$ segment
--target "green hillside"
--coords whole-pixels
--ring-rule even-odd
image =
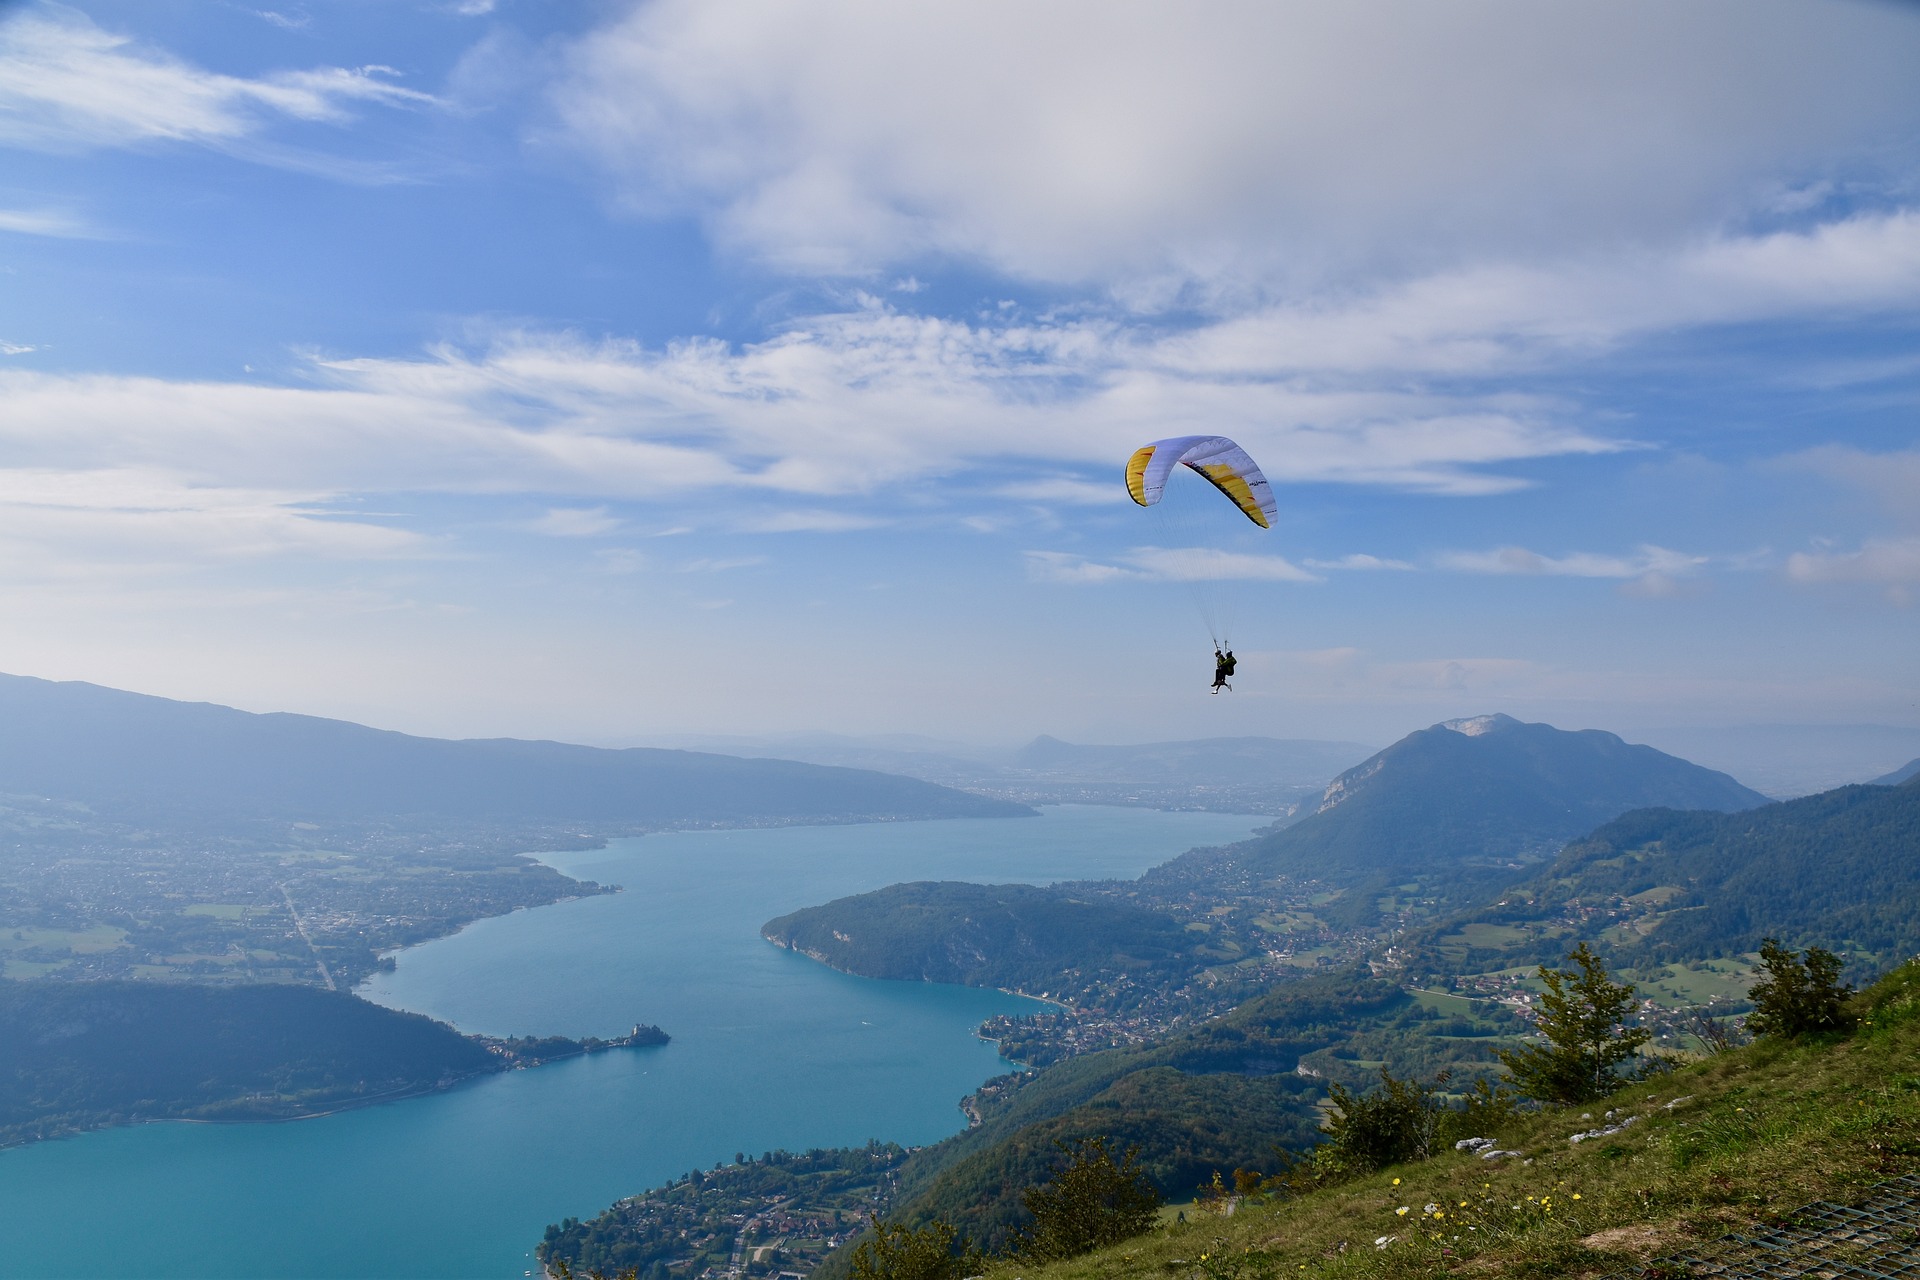
[[[1029,1280],[1164,1280],[1169,1276],[1256,1280],[1322,1276],[1393,1280],[1449,1274],[1536,1277],[1904,1274],[1846,1269],[1875,1251],[1900,1256],[1912,1247],[1912,1232],[1861,1231],[1844,1214],[1796,1213],[1812,1201],[1854,1202],[1883,1181],[1920,1169],[1920,974],[1910,965],[1878,984],[1861,1030],[1841,1042],[1762,1043],[1683,1065],[1580,1108],[1523,1113],[1485,1135],[1517,1155],[1490,1161],[1456,1151],[1290,1199],[1248,1197],[1228,1217],[1195,1211],[1183,1222],[1067,1263],[1044,1266],[998,1262],[988,1275]],[[1765,1247],[1724,1240],[1731,1231],[1767,1236]],[[1577,1143],[1572,1136],[1624,1122],[1617,1131]],[[1703,1259],[1699,1267],[1657,1260],[1683,1254]],[[1822,1237],[1823,1218],[1842,1230]]]
[[[1621,965],[1643,965],[1735,955],[1752,950],[1762,936],[1778,936],[1790,945],[1820,944],[1876,969],[1920,951],[1920,778],[1895,787],[1854,786],[1734,814],[1650,810],[1628,814],[1567,847],[1550,866],[1504,894],[1504,900],[1432,929],[1418,939],[1419,963],[1440,972],[1476,972],[1557,957],[1576,935],[1605,942]]]
[[[1347,925],[1367,924],[1376,915],[1375,896],[1405,882],[1445,903],[1465,905],[1519,876],[1528,865],[1550,856],[1564,843],[1629,810],[1655,806],[1683,809],[1743,810],[1767,803],[1767,798],[1722,774],[1600,731],[1570,732],[1493,715],[1434,726],[1412,734],[1334,780],[1315,814],[1271,835],[1226,850],[1191,856],[1190,862],[1218,864],[1219,873],[1315,880],[1349,889],[1344,905],[1329,914]]]
[[[1065,969],[1078,968],[1147,977],[1163,977],[1197,968],[1196,937],[1166,914],[1107,896],[1079,898],[1068,892],[1017,884],[985,886],[958,882],[914,882],[844,898],[779,917],[762,927],[767,939],[805,953],[841,971],[862,976],[1042,991]]]
[[[1462,1081],[1492,1071],[1492,1047],[1522,1027],[1499,1013],[1477,1021],[1436,1010],[1391,983],[1360,975],[1327,975],[1286,984],[1214,1021],[1151,1046],[1084,1055],[982,1091],[979,1126],[912,1155],[901,1170],[899,1212],[915,1223],[943,1216],[988,1241],[1001,1242],[1020,1219],[1019,1191],[1037,1181],[1054,1157],[1053,1139],[1106,1134],[1140,1144],[1143,1167],[1169,1198],[1185,1198],[1215,1169],[1270,1162],[1274,1144],[1296,1149],[1313,1142],[1327,1079],[1364,1088],[1384,1060],[1397,1072],[1429,1074],[1454,1068]]]

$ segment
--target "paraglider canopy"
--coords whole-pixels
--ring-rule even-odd
[[[1269,483],[1249,455],[1237,443],[1223,436],[1183,436],[1153,442],[1136,450],[1126,468],[1127,489],[1135,502],[1142,506],[1152,506],[1160,501],[1166,484],[1175,467],[1185,464],[1233,501],[1248,518],[1261,528],[1269,528],[1278,511]]]

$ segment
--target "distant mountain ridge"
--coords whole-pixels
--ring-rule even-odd
[[[756,757],[775,756],[824,764],[876,769],[1030,804],[1083,803],[1185,808],[1291,817],[1301,803],[1336,774],[1367,756],[1374,748],[1354,742],[1258,737],[1217,738],[1115,745],[1077,744],[1044,734],[1018,748],[990,747],[906,735],[858,736],[803,734],[763,738],[691,737],[664,739],[661,744]]]
[[[1920,777],[1920,757],[1904,766],[1872,781],[1876,785],[1893,786],[1903,784],[1916,777]]]
[[[139,821],[169,816],[269,817],[320,822],[420,815],[645,829],[684,824],[1012,816],[1032,813],[1024,805],[966,793],[925,781],[856,769],[645,748],[618,750],[509,739],[455,741],[416,737],[345,722],[287,713],[255,714],[207,703],[186,703],[79,683],[0,675],[0,793],[59,798]]]
[[[1730,777],[1599,730],[1568,731],[1494,714],[1444,722],[1410,735],[1332,780],[1311,815],[1280,831],[1231,848],[1192,856],[1259,876],[1317,880],[1353,890],[1342,914],[1348,923],[1360,923],[1371,915],[1370,894],[1408,881],[1466,906],[1485,885],[1514,879],[1526,865],[1553,855],[1561,845],[1630,810],[1646,808],[1741,810],[1771,802]]]

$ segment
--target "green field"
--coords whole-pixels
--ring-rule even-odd
[[[183,914],[193,916],[201,916],[224,920],[235,921],[243,920],[249,908],[242,904],[212,903],[197,903],[183,908]]]
[[[1492,949],[1501,949],[1526,943],[1530,939],[1529,931],[1521,927],[1480,922],[1473,922],[1462,927],[1458,932],[1440,938],[1441,944],[1462,943],[1473,948]]]
[[[0,929],[0,951],[20,952],[35,949],[79,955],[111,951],[123,945],[127,935],[125,930],[108,925],[96,925],[82,930],[66,930],[31,927]]]

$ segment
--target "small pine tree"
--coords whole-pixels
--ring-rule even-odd
[[[1055,1144],[1068,1163],[1048,1183],[1028,1189],[1021,1198],[1035,1223],[1017,1237],[1016,1250],[1021,1257],[1036,1262],[1065,1260],[1146,1232],[1152,1227],[1163,1198],[1138,1166],[1139,1147],[1129,1147],[1117,1160],[1105,1137],[1090,1137],[1070,1144],[1057,1138]]]
[[[1651,1034],[1646,1028],[1623,1026],[1634,1005],[1635,986],[1613,982],[1599,959],[1584,941],[1567,958],[1576,967],[1559,971],[1542,964],[1537,973],[1547,989],[1540,999],[1536,1027],[1545,1044],[1526,1044],[1515,1050],[1497,1051],[1520,1094],[1549,1104],[1572,1105],[1608,1095],[1623,1082],[1615,1067],[1633,1057]]]
[[[1761,967],[1766,976],[1748,992],[1755,1009],[1746,1019],[1746,1028],[1756,1036],[1787,1038],[1849,1030],[1854,1020],[1845,1006],[1853,988],[1838,981],[1844,964],[1834,953],[1812,946],[1800,957],[1771,937],[1764,939],[1760,951]]]
[[[917,1230],[900,1223],[890,1223],[875,1216],[871,1218],[873,1237],[858,1244],[851,1258],[852,1280],[958,1280],[978,1274],[985,1266],[984,1256],[970,1243],[957,1251],[953,1248],[957,1233],[953,1224],[939,1218]]]

